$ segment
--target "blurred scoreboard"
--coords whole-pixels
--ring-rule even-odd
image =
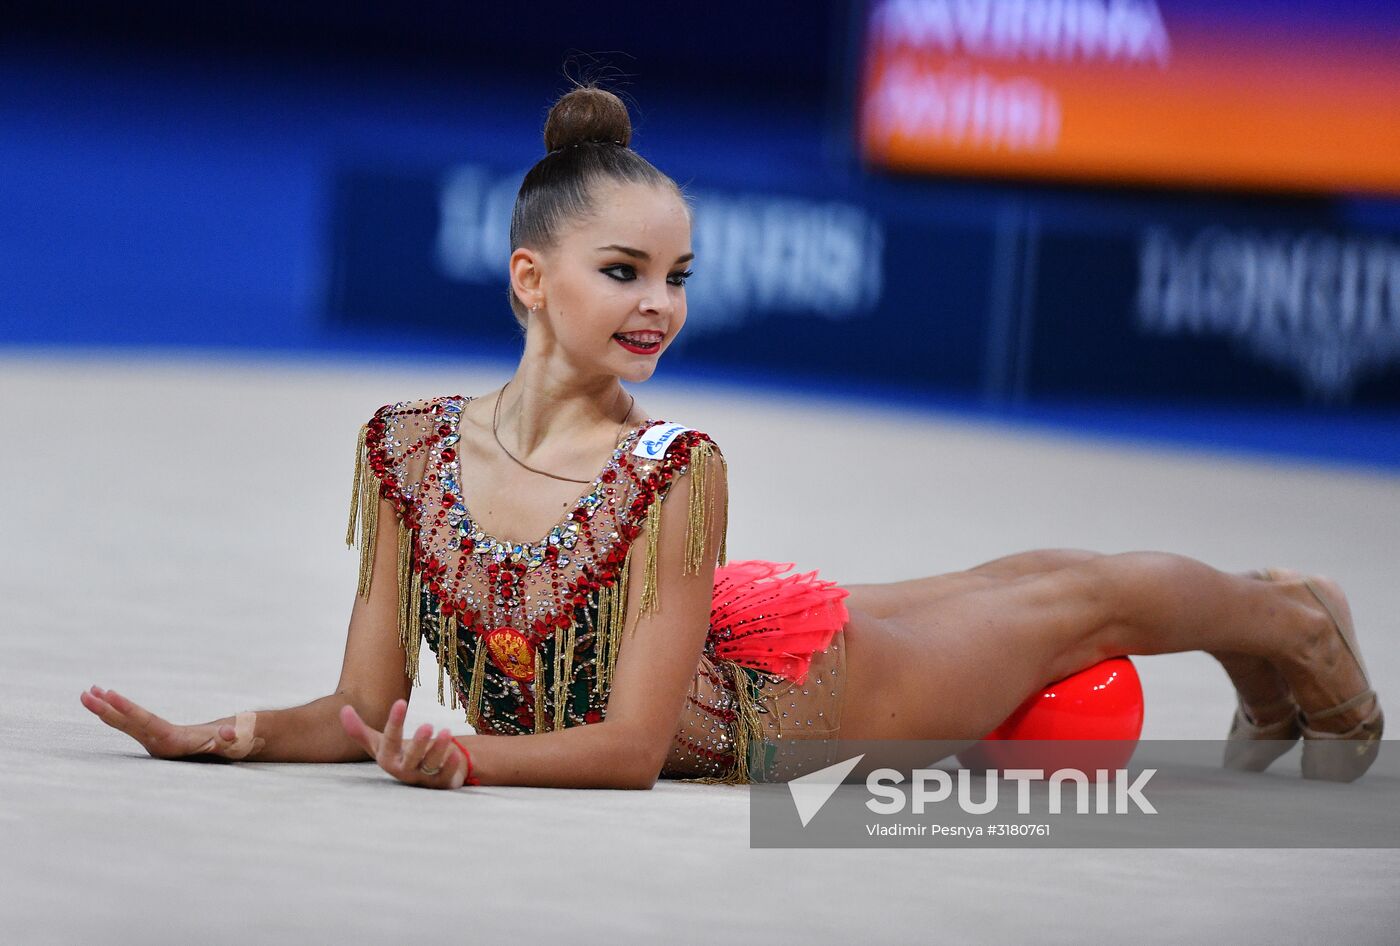
[[[1400,1],[1375,0],[872,0],[866,17],[858,120],[862,155],[869,164],[904,171],[1113,182],[1400,194]]]

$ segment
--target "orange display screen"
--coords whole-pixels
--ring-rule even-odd
[[[858,108],[861,153],[868,163],[897,170],[1117,182],[1400,194],[1400,4],[1353,0],[1211,3],[1192,0],[879,0],[870,6]]]

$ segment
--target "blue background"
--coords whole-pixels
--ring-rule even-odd
[[[7,12],[0,107],[0,346],[158,348],[399,357],[425,352],[512,357],[519,345],[501,280],[449,279],[432,255],[444,182],[463,167],[514,181],[541,155],[540,126],[550,101],[567,87],[560,68],[572,51],[594,50],[624,74],[614,85],[634,99],[634,146],[695,194],[699,217],[715,207],[847,209],[879,231],[873,303],[831,318],[782,299],[749,306],[709,289],[703,249],[689,287],[694,320],[664,370],[964,412],[975,417],[1373,465],[1400,466],[1400,358],[1371,369],[1341,395],[1322,397],[1293,371],[1261,359],[1225,335],[1150,337],[1131,322],[1142,233],[1156,226],[1184,239],[1213,226],[1265,234],[1321,234],[1400,245],[1400,201],[1378,197],[1067,186],[889,175],[862,168],[855,155],[851,106],[864,8],[857,2],[743,4],[721,0],[701,8],[614,2],[605,13],[578,5],[432,3],[358,10],[325,3],[144,4],[135,12],[115,3],[18,4]],[[1395,32],[1386,5],[1349,4],[1333,13]],[[1237,17],[1266,15],[1258,3],[1235,8]]]

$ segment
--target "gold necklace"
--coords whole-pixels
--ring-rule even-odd
[[[493,437],[506,455],[519,465],[530,471],[560,480],[578,483],[591,483],[593,479],[576,479],[557,475],[532,467],[515,457],[505,446],[501,441],[498,434],[499,413],[503,395],[508,383],[499,391],[493,414],[493,423],[492,427]],[[629,409],[622,422],[615,437],[615,446],[627,425],[627,421],[635,404],[635,396],[629,393],[630,401]]]

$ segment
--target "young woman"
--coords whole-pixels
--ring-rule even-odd
[[[336,692],[296,708],[243,713],[199,725],[175,725],[100,686],[81,695],[83,705],[157,757],[319,762],[375,760],[395,778],[417,786],[454,789],[469,784],[649,789],[659,776],[740,783],[750,779],[750,751],[766,740],[815,737],[857,739],[977,739],[1041,687],[1111,656],[1207,649],[1221,661],[1239,693],[1225,763],[1259,771],[1302,736],[1304,776],[1349,781],[1363,774],[1377,753],[1384,719],[1358,652],[1346,598],[1334,582],[1283,571],[1233,575],[1166,553],[1027,552],[954,574],[841,588],[811,572],[783,576],[792,563],[726,562],[727,466],[715,441],[698,429],[650,416],[620,384],[645,381],[684,325],[692,217],[678,185],[630,148],[630,118],[618,97],[596,87],[579,87],[557,101],[545,122],[545,154],[522,181],[511,223],[510,304],[525,333],[524,353],[510,381],[490,394],[398,402],[380,408],[360,430],[348,543],[359,541],[362,567]],[[401,731],[424,639],[439,658],[438,689],[478,732],[457,737],[424,726],[407,741]]]

